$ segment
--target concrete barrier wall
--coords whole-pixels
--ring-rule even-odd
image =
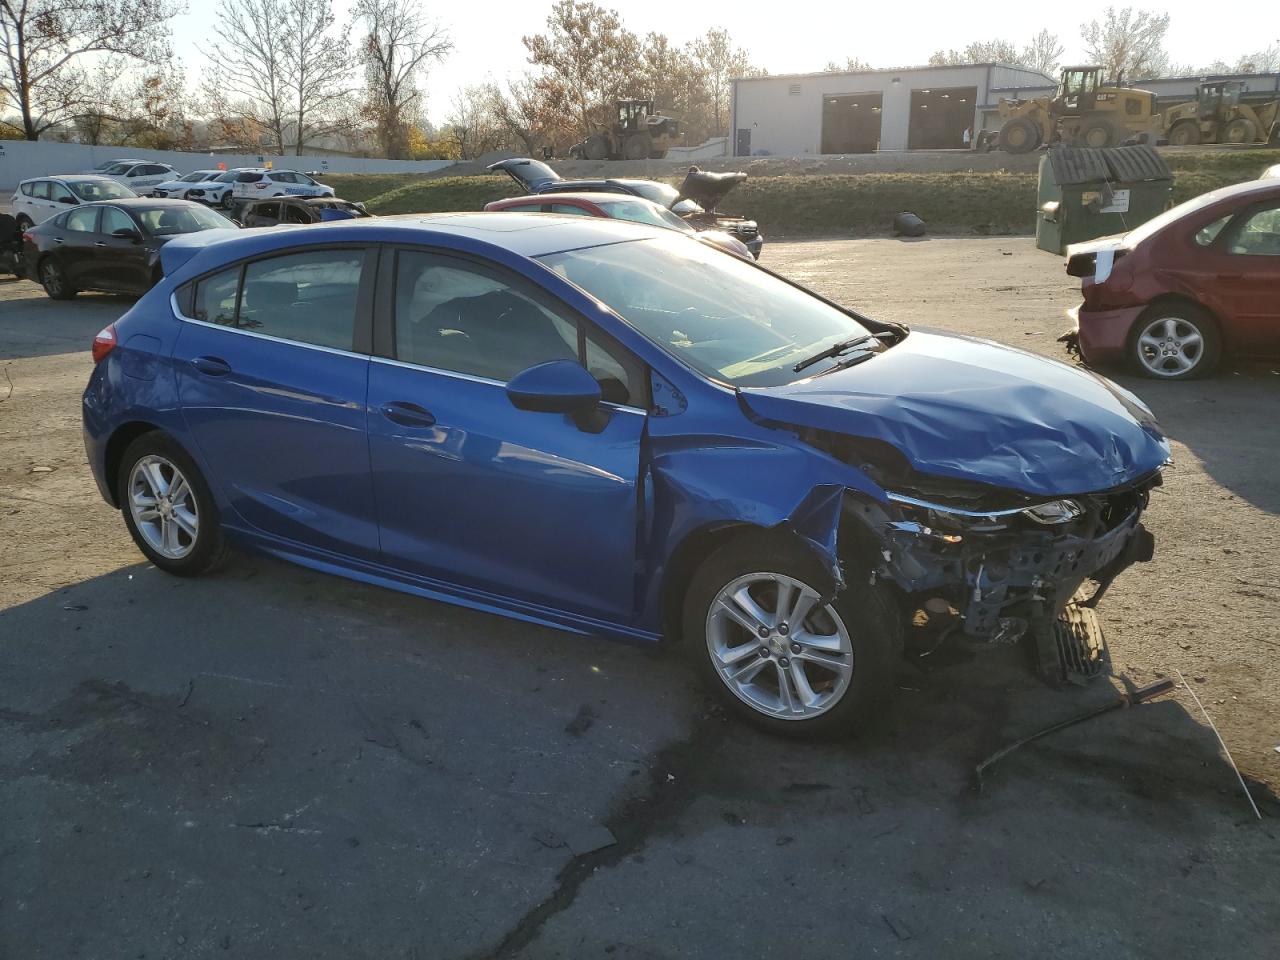
[[[672,147],[668,148],[666,159],[688,161],[728,156],[728,137],[722,137],[711,139],[698,146],[688,147]]]
[[[226,168],[263,166],[270,161],[275,168],[338,173],[371,173],[430,172],[452,165],[450,160],[407,161],[331,156],[277,156],[269,154],[217,154],[151,150],[128,147],[111,147],[41,141],[36,142],[5,140],[0,142],[0,191],[11,191],[23,180],[38,176],[84,172],[103,162],[118,158],[136,158],[171,164],[183,173],[201,169],[213,169],[224,163]]]

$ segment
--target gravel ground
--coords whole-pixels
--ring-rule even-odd
[[[1139,684],[1180,670],[1205,702],[1249,780],[1265,821],[1259,823],[1187,694],[1082,724],[1011,755],[975,791],[972,765],[1009,739],[1112,699],[1119,681],[1053,691],[1033,680],[1012,648],[924,672],[904,667],[893,712],[853,743],[797,747],[725,722],[670,655],[569,636],[311,573],[270,560],[241,558],[218,576],[180,582],[142,564],[119,519],[97,498],[79,439],[78,396],[89,370],[88,340],[129,302],[95,295],[56,305],[27,282],[0,283],[0,877],[0,957],[771,957],[1259,957],[1273,952],[1280,916],[1276,820],[1280,486],[1272,465],[1280,382],[1268,368],[1239,368],[1207,382],[1176,386],[1119,378],[1149,401],[1174,439],[1177,466],[1149,512],[1158,556],[1121,577],[1100,609],[1118,673]],[[962,331],[1053,356],[1074,288],[1053,259],[1023,239],[807,242],[766,246],[766,264],[879,316]]]

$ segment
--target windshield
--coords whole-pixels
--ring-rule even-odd
[[[669,208],[678,200],[680,195],[678,190],[670,185],[653,181],[623,181],[629,189],[638,195],[643,197],[664,207]]]
[[[215,178],[215,182],[219,182],[223,183],[235,181],[239,173],[233,171],[229,171],[221,174]]]
[[[110,180],[95,180],[93,181],[67,181],[66,186],[70,188],[80,200],[87,202],[102,200],[111,200],[131,198],[138,196],[135,192],[129,188]]]
[[[601,201],[596,204],[611,218],[630,221],[677,230],[688,233],[694,232],[692,227],[669,210],[656,204],[640,200],[620,201]]]
[[[197,232],[210,229],[231,228],[235,226],[230,220],[211,210],[203,207],[193,206],[155,208],[135,210],[136,216],[152,236],[167,236]]]
[[[208,172],[202,171],[191,173],[179,178],[179,182],[198,182],[204,180],[209,176]]]
[[[802,379],[792,368],[797,362],[839,342],[868,333],[867,329],[845,312],[739,258],[727,256],[707,246],[673,236],[620,243],[544,255],[539,260],[605,304],[645,336],[708,377],[737,386],[773,386]],[[805,369],[804,379],[836,366],[840,360],[826,358]]]

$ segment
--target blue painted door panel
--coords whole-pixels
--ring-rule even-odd
[[[263,531],[314,546],[374,558],[379,548],[370,474],[365,409],[369,364],[367,357],[254,336],[224,328],[184,322],[173,356],[186,423],[223,493],[245,522]]]
[[[409,572],[526,599],[560,609],[624,621],[633,614],[635,603],[637,481],[644,413],[613,407],[608,425],[598,434],[584,432],[566,415],[517,411],[501,384],[375,360],[370,367],[369,437],[384,562]]]

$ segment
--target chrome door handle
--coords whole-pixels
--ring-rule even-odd
[[[107,246],[106,242],[102,241],[98,241],[94,243],[94,247],[105,247]]]
[[[64,243],[64,242],[63,238],[59,237],[58,237],[53,238],[53,239],[55,243],[60,244]]]

